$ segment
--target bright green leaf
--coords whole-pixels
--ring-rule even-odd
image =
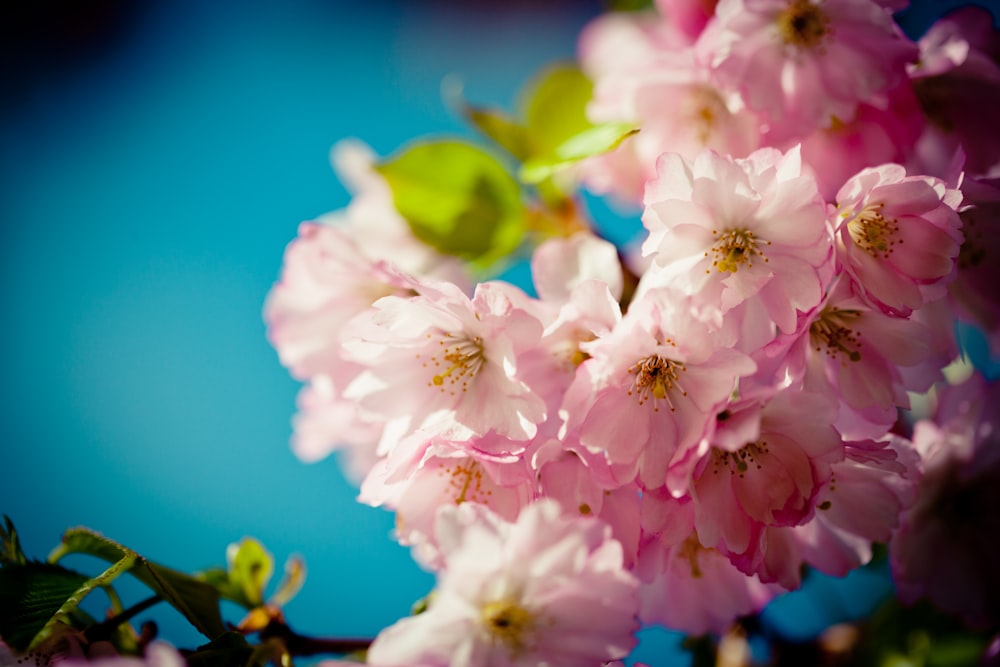
[[[551,156],[536,158],[526,161],[519,172],[519,177],[523,182],[532,184],[541,182],[558,171],[568,167],[585,158],[605,153],[615,149],[626,139],[640,131],[631,123],[607,123],[589,128],[569,138],[556,148]]]
[[[87,576],[55,564],[28,562],[22,564],[8,565],[0,569],[0,635],[7,644],[16,651],[24,652],[33,640],[71,598],[91,579]]]
[[[477,147],[458,141],[441,140],[417,143],[377,167],[378,172],[385,177],[392,191],[396,208],[407,221],[416,237],[443,253],[454,255],[484,266],[510,253],[519,245],[525,231],[526,221],[518,183],[495,158]]]
[[[544,71],[529,87],[523,103],[523,115],[532,146],[531,157],[543,157],[553,154],[556,148],[569,138],[592,126],[586,116],[585,109],[593,94],[593,85],[576,65],[559,65]]]
[[[248,607],[255,607],[263,604],[263,596],[264,590],[273,573],[274,567],[273,557],[268,553],[260,542],[253,538],[247,537],[237,544],[230,545],[227,557],[230,565],[229,576],[232,583],[238,587],[244,599],[242,603]]]
[[[181,572],[152,563],[133,551],[87,528],[73,528],[64,533],[61,545],[54,550],[48,560],[54,561],[69,553],[82,553],[91,555],[115,564],[123,560],[129,561],[127,571],[145,584],[177,610],[201,632],[211,639],[225,632],[219,609],[219,593],[213,586]]]

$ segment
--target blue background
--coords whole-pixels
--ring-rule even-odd
[[[342,137],[360,137],[385,156],[418,135],[469,132],[441,101],[440,84],[445,74],[458,74],[470,99],[510,106],[519,87],[546,62],[572,57],[578,30],[601,9],[598,2],[388,2],[390,1],[178,2],[41,2],[0,14],[3,65],[0,110],[0,473],[0,511],[14,519],[29,555],[43,557],[70,525],[88,525],[162,563],[186,570],[224,564],[226,544],[253,534],[281,560],[293,552],[303,555],[310,570],[304,591],[285,609],[292,626],[305,634],[371,636],[403,615],[433,582],[390,537],[392,515],[358,504],[333,459],[306,466],[292,455],[287,445],[297,389],[265,339],[261,307],[299,222],[345,205],[349,198],[328,167],[328,148]],[[807,634],[858,602],[833,589],[803,602],[783,602],[801,622],[788,627]],[[168,610],[154,614],[165,638],[192,647],[202,640],[180,617]],[[659,632],[642,659],[666,665]],[[929,20],[925,10],[908,16],[916,32]],[[132,586],[125,592],[133,602],[144,593]]]

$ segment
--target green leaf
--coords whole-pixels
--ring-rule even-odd
[[[15,565],[22,565],[26,563],[27,559],[21,548],[17,532],[10,518],[4,514],[4,526],[0,528],[0,566]]]
[[[568,139],[591,127],[585,112],[586,106],[593,96],[593,85],[576,65],[558,65],[545,70],[529,87],[522,106],[525,123],[531,143],[531,157],[543,157],[551,154]]]
[[[248,537],[235,544],[230,545],[227,555],[230,564],[229,571],[229,580],[239,589],[243,601],[236,600],[248,608],[260,606],[263,602],[264,590],[273,573],[274,567],[273,557],[268,553],[260,542],[253,538]]]
[[[242,634],[230,631],[222,634],[213,641],[209,643],[198,647],[196,651],[185,656],[186,663],[191,667],[246,667],[254,665],[265,665],[263,661],[253,660],[254,654],[254,647],[250,645]]]
[[[213,586],[181,572],[152,563],[133,551],[87,528],[73,528],[64,533],[61,545],[50,555],[49,560],[54,561],[69,553],[82,553],[94,556],[114,564],[124,560],[127,564],[124,569],[141,581],[182,614],[197,629],[211,639],[226,632],[219,609],[219,593]]]
[[[526,221],[518,183],[495,158],[478,148],[463,142],[440,140],[417,143],[376,167],[377,171],[385,177],[392,190],[396,208],[407,221],[417,238],[444,253],[460,257],[485,267],[514,250],[520,243],[526,229]]]
[[[91,579],[87,576],[55,564],[31,562],[7,566],[0,569],[0,633],[5,643],[18,652],[25,652],[36,637],[52,620],[68,601],[76,595]]]
[[[471,122],[484,134],[517,159],[522,161],[530,156],[531,150],[531,139],[526,128],[520,124],[511,116],[500,110],[480,108],[465,106],[465,113]]]
[[[569,138],[557,147],[550,156],[530,159],[523,164],[519,172],[519,177],[523,182],[532,184],[541,182],[555,173],[583,159],[608,152],[616,148],[626,139],[640,131],[632,123],[608,123],[588,128]]]

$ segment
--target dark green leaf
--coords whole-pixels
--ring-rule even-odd
[[[70,553],[85,553],[113,563],[124,560],[128,562],[127,571],[145,584],[181,613],[201,632],[210,638],[217,637],[225,631],[219,609],[219,593],[213,586],[183,573],[152,563],[133,551],[87,528],[75,528],[67,531],[63,536],[62,544],[49,556],[52,561]]]
[[[468,106],[465,110],[466,115],[473,124],[482,132],[518,160],[523,160],[529,158],[531,151],[531,140],[526,128],[521,125],[513,118],[504,112],[499,110],[479,108]]]
[[[254,665],[259,665],[263,666],[264,662],[252,661],[254,649],[240,633],[234,632],[225,632],[212,642],[199,647],[196,651],[185,656],[185,660],[190,667],[248,667]]]
[[[0,637],[14,650],[20,652],[27,650],[32,641],[53,618],[70,598],[89,581],[89,577],[58,565],[38,562],[27,562],[22,564],[6,566],[0,570]]]
[[[15,565],[22,565],[26,563],[27,559],[22,551],[16,530],[10,518],[4,514],[4,526],[0,528],[0,566]]]
[[[426,141],[415,144],[377,167],[392,189],[396,208],[407,221],[417,238],[444,253],[458,256],[485,267],[518,247],[525,231],[526,222],[518,184],[497,160],[479,148],[457,141]]]

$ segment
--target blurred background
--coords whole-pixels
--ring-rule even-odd
[[[261,540],[280,562],[298,552],[310,568],[304,591],[285,609],[291,626],[301,633],[331,636],[371,636],[406,613],[433,583],[390,538],[392,515],[356,503],[334,460],[303,465],[287,445],[297,389],[266,340],[260,310],[299,222],[345,205],[349,197],[328,166],[328,149],[342,137],[359,137],[384,156],[421,134],[471,134],[441,100],[441,79],[456,75],[470,100],[511,107],[517,91],[544,63],[572,57],[579,28],[603,9],[600,2],[321,0],[257,1],[147,0],[38,0],[0,8],[0,406],[0,511],[13,518],[29,556],[44,557],[69,525],[87,525],[163,564],[187,570],[225,564],[225,546],[249,534]],[[807,634],[866,603],[821,579],[829,591],[785,602],[789,631]],[[166,607],[153,613],[164,637],[183,647],[202,643],[199,635]],[[923,0],[906,12],[904,23],[914,36],[946,8],[966,3]],[[650,632],[636,656],[655,664],[684,664],[662,652],[675,638]],[[883,577],[862,585],[873,600],[888,590]]]

